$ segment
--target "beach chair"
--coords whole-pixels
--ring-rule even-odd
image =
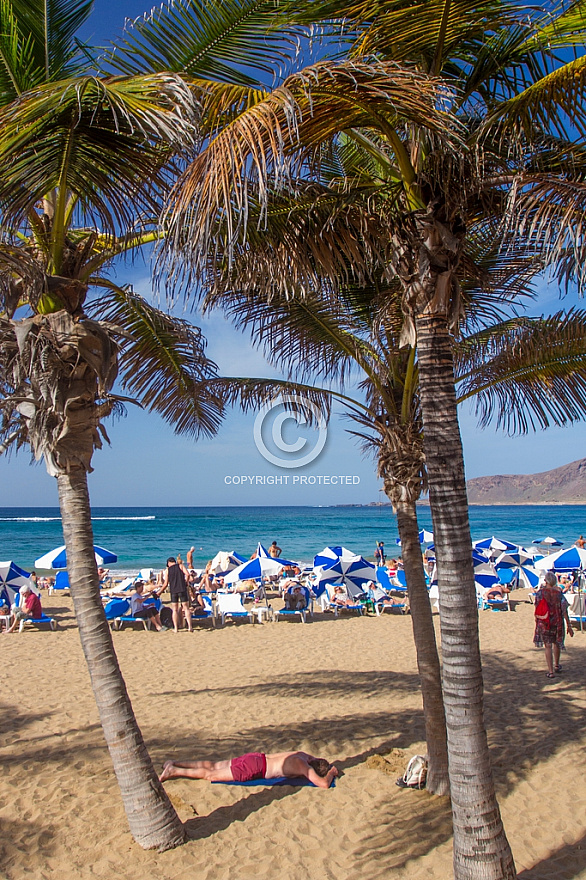
[[[69,576],[67,571],[58,571],[55,578],[55,583],[48,588],[48,594],[51,595],[57,591],[70,590]]]
[[[569,604],[568,614],[570,621],[574,624],[578,624],[582,630],[586,621],[586,594],[583,592],[569,592],[565,594],[565,596]]]
[[[37,626],[49,624],[51,630],[55,631],[57,627],[57,623],[55,619],[48,616],[44,612],[40,618],[23,618],[19,624],[19,633],[22,633],[26,624],[29,624]],[[16,593],[13,608],[18,608],[20,603],[20,593]]]
[[[199,613],[195,613],[192,609],[191,616],[192,622],[200,622],[211,619],[213,627],[215,626],[216,620],[212,600],[208,594],[204,593],[200,593],[204,603],[204,610]]]
[[[307,616],[308,610],[313,618],[313,601],[309,590],[307,587],[296,584],[291,586],[286,592],[285,595],[292,593],[296,587],[301,586],[301,592],[304,598],[304,605],[296,609],[290,609],[284,608],[274,611],[274,617],[277,622],[281,616],[293,618],[299,616],[304,624],[307,622]]]
[[[340,611],[356,612],[360,615],[363,615],[366,608],[365,604],[358,602],[348,605],[340,605],[334,602],[333,601],[333,594],[330,585],[327,585],[324,593],[321,598],[322,610],[327,611],[333,611],[335,618],[339,616]]]
[[[479,596],[479,607],[481,610],[502,611],[510,611],[511,609],[508,594],[504,594],[502,598],[487,598],[487,593],[489,590],[480,591],[477,587],[477,596]]]
[[[130,601],[126,599],[112,599],[106,605],[104,609],[106,615],[106,619],[112,621],[112,625],[114,629],[121,630],[125,623],[141,623],[146,631],[151,629],[151,622],[149,618],[135,617],[130,614]],[[160,610],[162,603],[159,598],[148,603]]]
[[[408,603],[404,601],[398,601],[387,593],[380,587],[371,588],[367,592],[368,599],[374,608],[376,616],[380,616],[384,611],[397,612],[404,614],[408,613],[409,609]],[[394,604],[389,604],[385,599],[392,599]]]
[[[253,621],[253,617],[252,612],[245,609],[242,600],[242,594],[218,591],[216,594],[216,616],[220,618],[222,627],[225,623],[227,617],[234,620],[241,619],[245,619],[249,621]]]

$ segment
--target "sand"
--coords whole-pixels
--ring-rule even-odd
[[[396,787],[395,780],[411,755],[424,751],[422,714],[409,616],[385,615],[379,618],[316,616],[314,623],[231,624],[215,631],[201,625],[193,635],[125,629],[113,638],[139,723],[157,769],[165,758],[229,757],[249,750],[277,751],[299,747],[335,760],[342,773],[335,789],[245,788],[173,779],[165,785],[191,837],[186,845],[168,853],[144,852],[131,839],[101,731],[69,599],[44,595],[44,609],[60,619],[57,633],[27,629],[22,635],[0,636],[3,655],[0,754],[0,877],[5,878],[129,878],[133,880],[213,880],[278,877],[318,880],[397,878],[444,880],[452,875],[449,801]],[[563,659],[565,672],[552,683],[546,679],[543,653],[532,648],[533,612],[519,590],[515,612],[481,612],[480,627],[486,685],[486,719],[499,802],[521,878],[586,878],[586,795],[583,785],[586,754],[585,705],[586,633],[576,635]]]

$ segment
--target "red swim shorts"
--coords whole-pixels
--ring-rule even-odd
[[[265,753],[249,753],[239,757],[232,759],[230,766],[234,781],[239,782],[245,782],[265,777],[267,764]]]

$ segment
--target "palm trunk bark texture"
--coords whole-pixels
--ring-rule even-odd
[[[403,501],[395,504],[403,563],[407,584],[418,669],[420,677],[424,712],[425,731],[429,762],[426,788],[431,794],[444,795],[449,793],[448,761],[445,718],[443,701],[440,666],[431,607],[424,572],[415,502]]]
[[[132,835],[144,849],[166,850],[183,843],[186,837],[184,828],[155,772],[139,729],[118,663],[109,626],[104,614],[99,589],[99,583],[94,554],[90,504],[85,470],[80,468],[59,475],[57,479],[71,590],[83,650],[86,660],[105,738],[110,753]]]
[[[514,862],[502,822],[494,788],[484,721],[482,672],[478,628],[478,622],[462,444],[457,415],[451,339],[446,314],[430,310],[417,315],[416,321],[421,404],[424,428],[424,439],[438,572],[444,699],[447,728],[450,784],[454,831],[454,873],[456,880],[511,880],[516,877]]]

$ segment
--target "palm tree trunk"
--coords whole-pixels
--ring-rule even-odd
[[[456,880],[512,880],[516,875],[513,859],[503,826],[493,784],[483,712],[483,684],[478,631],[478,622],[462,446],[457,416],[451,342],[446,315],[431,310],[416,317],[420,391],[431,508],[438,569],[444,700],[448,736],[449,770],[454,832],[454,873]]]
[[[135,840],[145,849],[156,848],[161,851],[172,848],[184,842],[186,838],[184,828],[156,775],[134,715],[114,649],[111,632],[103,611],[94,553],[90,506],[86,472],[80,468],[69,473],[60,473],[57,479],[71,590],[82,646],[88,667],[103,730],[119,785],[131,832]]]
[[[424,572],[415,502],[401,501],[395,504],[399,534],[401,542],[403,564],[406,577],[423,703],[426,739],[428,754],[428,770],[426,788],[431,794],[444,795],[449,793],[448,759],[446,735],[446,728],[441,681],[441,673],[431,608]]]

